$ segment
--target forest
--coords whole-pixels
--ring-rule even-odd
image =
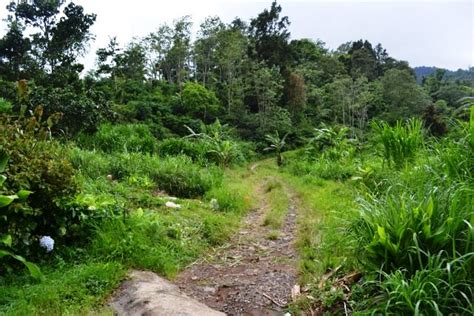
[[[0,42],[0,315],[114,315],[110,302],[132,270],[151,271],[179,285],[189,296],[229,315],[269,315],[321,315],[325,314],[470,315],[474,314],[474,68],[454,71],[431,67],[412,68],[408,63],[391,56],[382,45],[358,38],[330,50],[322,40],[290,37],[290,19],[276,0],[248,22],[238,18],[227,24],[216,16],[199,21],[183,16],[121,46],[112,33],[108,45],[96,51],[96,67],[87,70],[78,60],[88,52],[97,15],[69,0],[12,1],[1,25],[6,31]],[[250,276],[241,274],[241,280],[226,279],[235,266],[282,275],[246,283]],[[212,265],[220,267],[221,277],[202,274]],[[228,287],[239,289],[239,294],[220,295]],[[250,303],[238,296],[251,292]],[[194,22],[200,23],[196,35],[192,32]]]

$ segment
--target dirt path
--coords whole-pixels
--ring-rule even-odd
[[[241,229],[228,246],[219,249],[211,256],[196,263],[189,267],[178,276],[175,282],[184,293],[213,308],[231,315],[284,315],[284,308],[291,299],[291,290],[297,282],[297,272],[296,268],[297,256],[294,246],[296,227],[296,215],[297,211],[295,199],[289,191],[285,190],[289,196],[288,212],[276,240],[269,240],[269,234],[273,230],[262,225],[269,208],[264,192],[265,178],[259,187],[257,196],[261,197],[260,208],[251,211],[245,219]]]

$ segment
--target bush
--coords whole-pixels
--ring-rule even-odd
[[[12,107],[11,103],[0,97],[0,114],[4,113],[5,114],[11,114],[12,112]]]
[[[223,125],[217,120],[212,124],[207,125],[201,124],[201,133],[196,133],[192,128],[187,127],[190,133],[186,138],[193,141],[195,148],[202,156],[201,158],[207,161],[215,163],[223,167],[226,167],[232,164],[245,162],[247,158],[252,156],[254,148],[251,144],[235,140],[232,136],[233,131],[227,125]]]
[[[11,235],[13,239],[12,248],[23,254],[27,254],[31,251],[38,251],[37,240],[39,236],[48,235],[58,240],[63,239],[67,235],[70,240],[76,235],[69,229],[81,221],[80,215],[69,208],[68,204],[79,190],[74,178],[75,170],[64,154],[65,150],[64,146],[50,139],[50,128],[57,117],[50,117],[42,124],[42,108],[38,107],[32,117],[21,117],[17,119],[10,117],[0,117],[5,124],[0,125],[0,150],[10,159],[5,173],[6,179],[4,185],[5,191],[10,194],[22,190],[32,191],[28,198],[26,203],[19,203],[15,201],[2,211],[3,216],[0,217],[0,225],[2,232]]]
[[[287,167],[288,170],[293,174],[299,176],[310,176],[325,179],[341,180],[345,180],[357,173],[357,166],[354,161],[349,159],[347,160],[333,161],[326,159],[321,159],[317,161],[308,161],[304,160],[294,161],[289,161]]]
[[[101,125],[96,133],[92,135],[82,133],[78,136],[77,141],[80,146],[84,148],[99,150],[109,153],[114,152],[135,152],[152,153],[156,151],[157,143],[148,126],[143,124],[127,124],[113,125],[109,123]]]

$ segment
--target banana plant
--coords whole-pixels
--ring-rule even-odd
[[[268,151],[275,151],[277,156],[277,163],[278,167],[283,165],[283,160],[282,151],[284,147],[286,144],[286,137],[287,137],[289,133],[287,133],[282,137],[281,138],[277,130],[274,136],[269,134],[265,136],[265,139],[270,143],[269,147],[268,147],[263,150]]]

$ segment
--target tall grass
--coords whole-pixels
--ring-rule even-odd
[[[101,125],[96,133],[90,135],[82,133],[78,135],[76,141],[80,147],[93,150],[98,150],[109,153],[116,152],[136,152],[151,153],[155,152],[158,144],[156,139],[153,135],[148,126],[144,124],[121,124],[115,125],[108,123]]]
[[[423,144],[423,135],[422,122],[418,119],[410,119],[405,125],[401,121],[397,121],[396,125],[392,127],[387,122],[373,122],[372,127],[376,135],[377,142],[382,144],[383,148],[383,157],[388,164],[397,168],[401,168],[408,162],[414,158],[417,151]]]
[[[474,233],[474,161],[473,157],[474,141],[474,113],[469,124],[462,124],[457,134],[449,139],[435,144],[431,148],[419,149],[422,143],[420,126],[414,120],[405,127],[398,125],[392,128],[385,125],[378,125],[379,131],[385,140],[386,157],[397,167],[404,166],[403,170],[395,171],[388,180],[387,190],[381,193],[369,194],[361,201],[360,216],[353,222],[352,232],[359,245],[360,261],[368,272],[377,276],[375,281],[367,283],[375,286],[376,292],[382,293],[369,300],[369,310],[378,313],[413,314],[472,314],[474,310]],[[421,150],[419,159],[415,161],[414,157],[417,150]]]
[[[202,196],[214,186],[220,185],[222,178],[222,172],[219,168],[212,166],[205,168],[193,162],[192,159],[186,156],[166,157],[161,158],[155,155],[139,153],[120,153],[106,154],[96,151],[90,151],[74,148],[70,153],[70,157],[73,164],[76,168],[80,170],[81,174],[91,179],[104,178],[110,175],[114,179],[121,181],[133,176],[140,178],[146,177],[152,180],[155,184],[157,189],[166,191],[169,194],[181,197],[195,197]]]

